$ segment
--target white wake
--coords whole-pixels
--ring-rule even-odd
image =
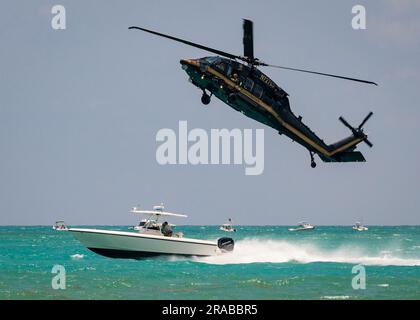
[[[418,258],[406,258],[394,255],[391,250],[378,251],[378,254],[370,254],[363,248],[356,248],[352,246],[343,246],[332,250],[321,248],[313,244],[276,240],[248,239],[236,241],[234,251],[220,255],[195,259],[196,261],[211,264],[236,264],[259,263],[284,263],[288,262],[301,263],[327,262],[357,264],[387,266],[391,265],[400,266],[420,266],[420,253]]]

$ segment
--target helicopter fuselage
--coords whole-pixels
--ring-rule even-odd
[[[269,64],[260,60],[254,56],[253,35],[253,21],[244,18],[243,25],[243,56],[237,55],[156,31],[136,26],[132,26],[128,28],[145,32],[216,54],[217,56],[194,59],[184,59],[180,61],[183,69],[189,76],[190,81],[203,91],[201,102],[206,105],[210,103],[211,95],[215,96],[234,109],[255,120],[276,129],[280,134],[284,134],[303,146],[309,151],[311,159],[311,166],[315,168],[314,154],[318,154],[324,162],[355,162],[366,161],[360,151],[354,151],[357,145],[363,141],[370,147],[374,146],[364,132],[363,127],[373,114],[373,111],[368,114],[357,128],[350,125],[343,117],[338,118],[352,133],[352,135],[338,142],[328,145],[321,139],[307,126],[302,121],[302,117],[295,116],[290,108],[288,94],[257,68],[259,66],[272,67],[280,69],[312,74],[368,84],[378,85],[374,82],[340,75],[278,65]]]
[[[318,154],[323,161],[331,162],[340,161],[364,161],[364,157],[358,152],[351,152],[366,136],[351,136],[336,143],[328,145],[321,139],[307,126],[302,122],[302,118],[294,115],[290,108],[288,94],[255,66],[243,64],[233,60],[216,56],[197,59],[189,59],[181,60],[182,69],[186,71],[192,83],[203,91],[203,96],[207,95],[206,90],[234,109],[255,120],[271,127],[307,148],[312,153]],[[207,101],[202,101],[207,104],[210,100],[209,96]]]

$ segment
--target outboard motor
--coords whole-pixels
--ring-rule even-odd
[[[221,237],[223,238],[219,238],[217,244],[218,242],[218,246],[222,251],[226,252],[230,252],[233,251],[234,247],[234,240],[231,238],[225,237]]]

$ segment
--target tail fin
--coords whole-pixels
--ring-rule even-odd
[[[331,157],[327,157],[323,155],[320,154],[319,156],[323,162],[364,162],[366,161],[363,155],[360,151],[345,151],[343,152],[337,153],[337,154]]]

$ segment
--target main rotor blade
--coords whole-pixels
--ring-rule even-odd
[[[224,56],[231,59],[239,59],[245,61],[247,60],[242,57],[238,56],[222,51],[212,48],[195,43],[182,39],[178,38],[168,35],[154,31],[139,27],[135,26],[132,26],[127,29],[135,29],[147,32],[152,34],[170,39],[179,42],[204,50],[214,53],[221,56]]]
[[[246,57],[251,61],[255,60],[254,59],[253,40],[253,22],[250,20],[244,19],[243,22],[243,39],[244,53],[244,57]]]
[[[151,30],[135,26],[132,26],[127,29],[135,29],[150,33],[159,36],[183,43],[190,46],[198,48],[202,50],[208,51],[216,54],[222,56],[232,59],[237,59],[255,65],[273,67],[288,70],[301,72],[337,78],[347,80],[370,84],[377,85],[377,83],[370,81],[336,75],[301,69],[287,67],[283,66],[267,64],[254,58],[253,55],[253,46],[252,25],[252,21],[248,20],[244,20],[244,36],[243,40],[244,44],[244,52],[245,56],[243,57],[229,53],[209,47],[189,41],[168,35]]]
[[[272,65],[261,62],[259,65],[264,66],[273,67],[288,70],[301,72],[331,77],[347,80],[359,82],[363,83],[372,84],[377,86],[378,84],[374,82],[366,80],[359,79],[342,76],[331,74],[324,73],[313,71],[301,69],[287,67],[276,65]]]
[[[360,130],[364,125],[370,118],[373,114],[373,112],[370,112],[365,118],[359,126],[358,129]]]

